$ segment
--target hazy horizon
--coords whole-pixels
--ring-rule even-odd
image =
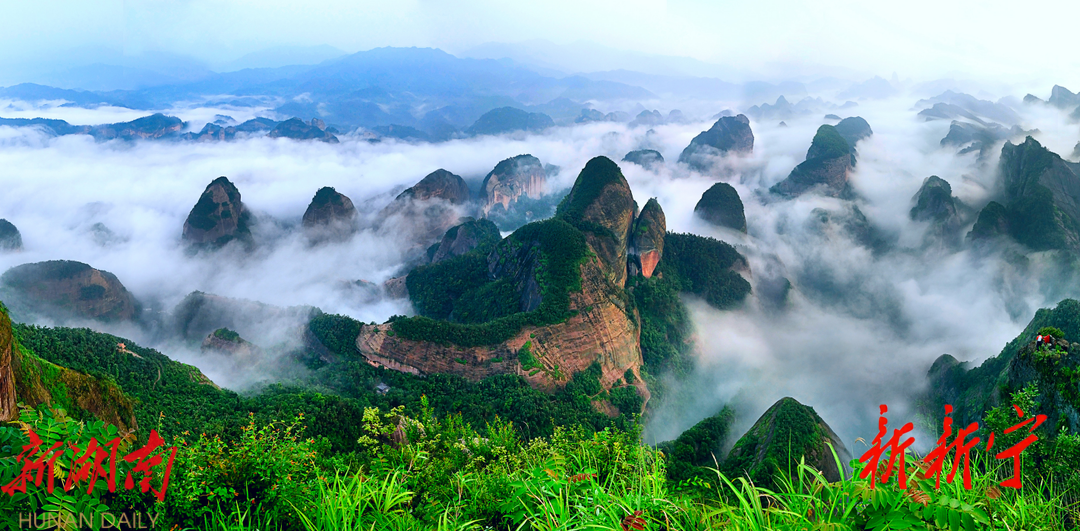
[[[850,1],[815,4],[812,10],[793,2],[733,3],[642,1],[629,3],[556,1],[539,6],[479,1],[449,6],[417,1],[393,4],[336,2],[300,6],[277,1],[254,4],[239,2],[212,3],[203,1],[149,4],[56,2],[6,6],[8,26],[0,41],[0,84],[10,85],[52,72],[95,64],[168,67],[172,76],[196,75],[199,68],[216,71],[255,66],[316,63],[337,53],[353,53],[380,47],[435,47],[459,57],[502,55],[497,49],[525,49],[568,74],[639,66],[639,71],[720,78],[731,82],[801,80],[832,77],[859,82],[876,75],[918,82],[947,78],[1013,85],[1028,91],[1055,84],[1080,88],[1080,55],[1076,55],[1070,26],[1080,7],[1045,1],[1025,4],[1022,9],[1003,2],[909,2],[900,7]]]

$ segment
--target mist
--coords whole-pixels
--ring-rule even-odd
[[[787,395],[815,408],[855,453],[854,439],[874,437],[878,404],[889,404],[891,422],[918,421],[913,406],[931,362],[944,352],[975,364],[994,355],[1023,328],[1037,309],[1080,294],[1077,285],[1053,279],[1052,256],[1036,252],[1023,272],[1000,258],[1008,249],[945,248],[925,243],[926,224],[909,220],[912,199],[926,177],[935,174],[952,184],[953,194],[974,210],[983,207],[994,192],[1000,142],[985,160],[938,144],[949,128],[947,121],[924,122],[912,106],[922,93],[906,92],[893,98],[863,101],[840,115],[865,117],[875,133],[858,144],[858,163],[850,180],[858,198],[852,203],[811,194],[782,202],[766,192],[803,159],[826,110],[778,122],[753,120],[754,154],[717,161],[722,170],[706,176],[674,162],[693,137],[711,125],[711,115],[728,108],[743,109],[738,102],[656,102],[656,109],[689,108],[692,122],[632,128],[622,123],[594,123],[550,129],[544,133],[478,137],[433,144],[385,140],[374,144],[358,134],[343,134],[338,145],[261,137],[214,143],[95,141],[87,135],[52,137],[35,128],[0,128],[0,214],[21,230],[25,251],[0,255],[0,272],[23,263],[57,259],[76,260],[113,273],[151,312],[166,315],[191,292],[198,291],[286,308],[308,306],[370,322],[413,312],[407,301],[359,295],[347,285],[360,279],[377,284],[405,273],[416,246],[400,237],[401,227],[375,223],[380,211],[403,190],[440,167],[462,176],[474,187],[501,160],[526,152],[561,168],[547,188],[566,190],[589,159],[603,154],[619,162],[639,205],[655,196],[665,211],[669,231],[713,236],[733,245],[750,260],[753,293],[739,310],[718,311],[689,296],[686,300],[695,324],[695,373],[648,419],[647,441],[668,440],[728,403],[738,407],[740,434],[777,400]],[[207,184],[222,174],[235,183],[257,221],[253,231],[258,246],[251,254],[232,249],[190,255],[179,242],[184,220]],[[243,390],[274,375],[273,367],[239,367],[174,338],[131,327],[89,325],[141,341],[178,360],[195,364],[220,385]],[[362,229],[346,242],[311,245],[299,229],[301,217],[317,188],[331,186],[351,198],[362,216]],[[714,227],[695,217],[692,210],[703,192],[719,179],[734,185],[745,204],[748,234]],[[1060,110],[1017,104],[1024,129],[1039,129],[1037,140],[1067,158],[1080,133]],[[282,352],[299,342],[300,320],[288,316],[252,324],[240,334],[268,352]],[[125,108],[74,109],[51,104],[8,102],[10,110],[86,123],[107,123],[128,119]],[[815,223],[815,208],[844,216],[855,204],[887,245],[886,250],[870,250],[834,224]],[[267,114],[267,108],[169,108],[196,130],[218,113],[240,118]],[[620,160],[626,152],[643,148],[658,149],[667,162],[654,172]],[[766,285],[787,278],[793,286],[786,303],[779,306],[764,296]]]

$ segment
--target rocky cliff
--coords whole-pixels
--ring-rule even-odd
[[[70,319],[89,319],[109,322],[128,321],[136,318],[139,308],[135,299],[112,273],[95,269],[85,263],[70,261],[48,261],[17,266],[0,275],[0,290],[19,314],[36,315],[62,321]]]
[[[277,138],[281,137],[299,140],[318,140],[324,142],[335,144],[339,142],[338,138],[331,132],[326,130],[326,125],[320,120],[316,118],[308,122],[295,117],[279,123],[273,128],[267,136],[271,138]]]
[[[1019,146],[1007,141],[1002,149],[999,166],[1001,197],[985,207],[969,237],[977,239],[1006,231],[1013,239],[1035,251],[1058,249],[1080,250],[1080,164],[1068,162],[1043,146],[1029,135]]]
[[[439,169],[426,176],[414,186],[407,189],[397,196],[395,200],[411,199],[418,201],[424,201],[432,199],[441,199],[455,205],[464,204],[470,199],[470,193],[467,185],[461,177],[443,169]]]
[[[512,204],[516,203],[522,195],[536,200],[546,192],[546,174],[540,160],[528,154],[513,157],[499,162],[492,171],[488,173],[483,182],[481,189],[484,199],[483,211],[486,213],[499,204],[504,211],[509,211]]]
[[[13,251],[17,251],[22,250],[23,243],[21,235],[17,228],[11,223],[5,219],[0,219],[0,252]]]
[[[662,155],[659,151],[648,149],[629,151],[622,159],[623,162],[630,162],[651,170],[662,167],[664,163],[664,159]]]
[[[774,404],[760,417],[750,430],[737,441],[723,462],[722,469],[728,477],[749,476],[755,485],[768,488],[774,484],[776,474],[782,471],[794,470],[801,457],[809,465],[822,472],[826,479],[831,482],[840,481],[840,470],[837,465],[837,458],[842,466],[851,460],[850,454],[838,436],[813,409],[789,397],[785,397]],[[837,453],[835,458],[829,444]]]
[[[501,236],[497,226],[491,221],[484,219],[477,220],[469,219],[463,223],[453,227],[446,232],[440,242],[429,248],[429,262],[434,263],[465,254],[482,246],[491,247],[500,240]]]
[[[208,185],[191,211],[184,224],[182,238],[184,242],[195,248],[219,248],[233,241],[238,241],[247,245],[252,244],[250,227],[253,217],[242,202],[240,193],[234,184],[223,176],[214,180]]]
[[[770,188],[770,192],[785,197],[793,197],[812,191],[833,197],[848,197],[852,194],[848,181],[848,176],[853,164],[854,158],[847,140],[832,125],[821,125],[818,130],[807,153],[806,160],[794,168],[787,178]]]
[[[532,113],[512,107],[503,107],[489,111],[478,118],[475,123],[465,131],[470,135],[495,135],[519,131],[539,132],[555,125],[550,117],[542,113]]]
[[[983,421],[984,416],[994,407],[1010,405],[1011,394],[1033,384],[1037,387],[1036,409],[1025,414],[1046,414],[1050,433],[1056,433],[1059,427],[1066,427],[1069,433],[1080,433],[1080,376],[1080,349],[1076,346],[1080,336],[1080,302],[1065,298],[1054,309],[1046,308],[1038,310],[1021,334],[1007,344],[999,354],[986,360],[976,367],[947,354],[940,356],[927,372],[929,382],[921,413],[940,422],[945,404],[954,406],[952,417],[957,425]],[[1036,335],[1044,334],[1047,327],[1053,328],[1055,337],[1047,344],[1036,345]]]
[[[174,135],[184,127],[183,121],[178,118],[158,113],[153,115],[136,119],[129,122],[118,123],[96,126],[90,129],[90,133],[96,140],[106,140],[119,139],[123,140],[150,139],[158,139]]]
[[[650,198],[634,222],[630,248],[630,264],[631,274],[639,273],[646,278],[650,278],[663,257],[664,241],[666,234],[666,218],[664,212],[655,198]]]
[[[836,130],[840,135],[849,145],[852,153],[856,152],[856,145],[858,141],[872,136],[873,132],[867,121],[860,116],[845,118],[834,126]]]
[[[919,190],[912,199],[915,204],[909,212],[909,218],[915,221],[928,222],[930,226],[927,237],[952,245],[959,243],[960,231],[964,223],[958,206],[962,206],[957,198],[952,196],[951,187],[948,182],[936,176],[929,176],[923,183]]]
[[[466,347],[445,343],[404,339],[394,332],[394,323],[364,326],[356,341],[359,352],[371,364],[414,374],[451,373],[476,381],[493,374],[518,373],[536,388],[552,391],[566,384],[572,376],[597,362],[602,369],[601,384],[605,389],[612,387],[629,370],[635,374],[635,385],[642,396],[648,399],[648,391],[640,376],[641,358],[637,326],[622,307],[619,291],[613,289],[604,270],[606,266],[595,257],[580,265],[582,291],[570,293],[570,308],[573,315],[564,322],[541,327],[525,326],[509,339],[492,345]]]
[[[318,190],[305,212],[302,219],[302,226],[309,238],[316,241],[325,240],[345,240],[357,230],[356,222],[358,214],[351,200],[331,187],[324,187]]]
[[[627,273],[628,240],[635,213],[635,205],[629,185],[618,166],[605,156],[592,158],[580,173],[570,193],[558,207],[556,217],[563,219],[583,232],[589,245],[599,256],[604,263],[610,279],[616,285],[621,287],[625,284]]]
[[[729,228],[746,233],[747,229],[743,204],[736,190],[727,183],[720,182],[715,184],[704,193],[694,209],[695,214],[705,220],[715,225]]]
[[[387,206],[380,212],[379,219],[384,230],[393,230],[401,242],[411,242],[424,250],[433,242],[438,240],[448,230],[461,222],[463,208],[469,201],[471,196],[468,186],[461,177],[443,169],[439,169],[426,176],[414,186],[403,191]]]
[[[743,114],[735,116],[724,116],[719,118],[710,129],[697,135],[683,151],[679,158],[679,162],[688,164],[692,167],[701,170],[707,170],[711,165],[714,158],[728,153],[747,154],[753,151],[754,137],[749,124],[749,119]]]
[[[5,307],[0,303],[0,421],[12,421],[19,417],[18,403],[33,407],[43,404],[64,409],[76,417],[88,413],[126,432],[137,428],[134,410],[134,403],[116,384],[45,361],[20,346],[12,331],[11,321]]]

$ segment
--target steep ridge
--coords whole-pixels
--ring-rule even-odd
[[[112,382],[48,362],[22,347],[13,332],[11,320],[5,307],[0,303],[0,420],[9,421],[17,419],[19,415],[18,404],[33,407],[46,403],[51,407],[61,407],[77,418],[84,418],[91,415],[117,427],[123,432],[137,429],[134,401]]]
[[[0,277],[0,293],[9,300],[18,315],[25,313],[62,321],[75,318],[97,320],[109,322],[129,321],[137,317],[140,308],[134,297],[112,273],[99,270],[80,262],[58,260],[20,265],[10,269]]]
[[[842,465],[850,461],[851,456],[839,437],[812,408],[804,405],[792,398],[786,396],[769,408],[748,431],[736,443],[724,460],[722,468],[729,477],[748,476],[756,485],[770,487],[778,472],[789,470],[803,456],[807,464],[821,471],[827,480],[834,482],[841,479],[837,461]],[[837,454],[834,459],[830,444]]]
[[[855,159],[848,141],[832,125],[821,125],[817,131],[807,153],[806,160],[794,168],[787,178],[770,188],[770,192],[785,197],[794,197],[814,190],[830,197],[846,197],[851,195],[848,178]]]

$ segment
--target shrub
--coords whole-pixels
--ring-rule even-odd
[[[1047,336],[1048,335],[1058,339],[1064,339],[1064,333],[1060,329],[1053,327],[1046,326],[1039,329],[1037,333],[1039,335]]]

